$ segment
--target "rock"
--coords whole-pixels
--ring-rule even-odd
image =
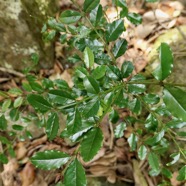
[[[51,0],[7,0],[5,1],[0,1],[0,36],[1,40],[0,47],[0,66],[1,66],[18,70],[22,70],[24,67],[28,67],[30,64],[30,55],[33,53],[38,53],[40,57],[40,66],[43,68],[48,68],[52,66],[54,53],[54,48],[52,43],[46,44],[42,41],[41,29],[47,17],[46,14],[51,16],[54,11],[55,13],[55,2]],[[54,4],[51,7],[51,2]]]

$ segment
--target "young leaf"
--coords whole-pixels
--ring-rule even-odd
[[[140,15],[136,13],[130,13],[127,15],[127,19],[132,23],[136,25],[138,25],[142,23],[142,19],[141,15]]]
[[[22,102],[23,102],[23,98],[22,97],[18,97],[14,102],[14,106],[13,104],[14,108],[19,108],[17,107],[21,106]]]
[[[177,180],[180,181],[185,181],[186,179],[186,165],[184,165],[179,171],[179,173],[177,177]]]
[[[5,154],[1,153],[0,154],[0,162],[4,163],[2,164],[7,164],[8,163],[8,159]]]
[[[4,115],[3,114],[0,118],[0,130],[6,130],[7,128],[7,121]]]
[[[163,80],[169,76],[171,74],[173,66],[173,55],[171,49],[168,44],[164,43],[161,43],[160,50],[159,48],[159,53],[160,65],[156,68],[154,72],[152,73],[157,80]]]
[[[126,123],[123,122],[121,123],[120,124],[116,126],[114,133],[116,138],[121,138],[123,135],[124,130],[126,130]]]
[[[51,113],[48,118],[46,125],[46,133],[49,139],[49,140],[53,140],[56,136],[59,128],[59,118],[57,114],[58,113]]]
[[[164,94],[163,99],[167,109],[176,117],[180,118],[184,121],[186,121],[186,99],[185,95],[186,93],[182,90],[178,88],[174,87],[165,87],[163,91]]]
[[[147,152],[147,148],[143,145],[141,146],[140,147],[138,151],[138,156],[140,160],[144,160],[146,158]]]
[[[85,107],[83,109],[83,116],[87,118],[96,116],[98,112],[100,105],[100,101],[96,99],[94,99],[85,104]]]
[[[90,48],[88,47],[86,47],[84,51],[84,62],[87,68],[92,68],[94,64],[94,55]]]
[[[113,41],[115,41],[125,30],[124,23],[122,19],[118,19],[120,20],[113,21],[112,23],[108,24],[108,28],[106,32],[106,39],[108,42]]]
[[[86,186],[86,180],[85,171],[83,167],[80,162],[79,162],[77,158],[73,161],[72,161],[65,172],[64,177],[64,182],[65,186]]]
[[[180,156],[180,153],[174,153],[169,156],[174,159],[170,162],[165,165],[169,166],[174,164],[179,160]]]
[[[88,77],[85,77],[83,82],[84,84],[84,86],[88,93],[97,94],[98,94],[100,90],[99,85],[96,80],[92,77],[90,76],[86,76]]]
[[[83,9],[85,13],[86,11],[86,13],[89,12],[97,7],[100,2],[100,0],[93,0],[95,1],[89,0],[85,0]]]
[[[132,73],[134,69],[134,68],[133,64],[129,61],[124,61],[124,63],[122,65],[121,69],[122,77],[125,78],[129,77]]]
[[[118,39],[115,44],[113,49],[113,53],[115,57],[116,58],[117,58],[123,55],[127,49],[127,41],[124,39]]]
[[[93,128],[85,134],[82,143],[81,141],[81,145],[80,149],[81,155],[84,161],[89,161],[97,154],[101,147],[103,142],[103,134],[100,128],[96,127]]]
[[[96,79],[100,79],[105,76],[106,70],[106,66],[105,65],[101,65],[101,66],[96,67],[96,69],[94,69],[92,73],[92,77]]]
[[[2,105],[2,112],[8,111],[6,110],[10,107],[11,103],[11,99],[8,99],[4,101]]]
[[[31,161],[36,167],[46,170],[56,169],[61,167],[63,165],[67,163],[70,158],[71,157],[67,154],[59,151],[53,150],[50,150],[42,152],[37,152],[31,159]]]
[[[99,6],[98,6],[90,12],[90,21],[94,24],[92,25],[97,26],[101,19],[103,14],[102,7],[100,4]]]
[[[41,96],[39,95],[38,95],[31,94],[27,96],[27,99],[30,105],[34,107],[34,109],[38,110],[42,113],[44,113],[50,110],[52,106],[51,105],[48,101]]]
[[[127,141],[128,141],[131,151],[135,151],[136,150],[137,144],[138,139],[136,135],[132,133],[128,139]]]
[[[158,156],[153,152],[150,152],[148,156],[148,161],[151,168],[154,173],[154,175],[159,174],[160,171],[159,160]]]
[[[60,19],[61,22],[65,24],[70,24],[75,23],[81,18],[81,14],[79,12],[71,10],[67,10],[63,12],[62,12],[59,19]]]

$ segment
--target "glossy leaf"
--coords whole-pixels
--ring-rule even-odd
[[[127,49],[127,44],[128,44],[126,40],[124,39],[118,39],[115,44],[113,49],[113,53],[115,57],[116,58],[117,58],[123,55]]]
[[[128,139],[127,141],[128,141],[130,148],[131,151],[135,151],[137,146],[138,137],[134,134],[132,133]]]
[[[159,142],[164,136],[164,130],[161,131],[153,136],[154,137],[149,137],[149,138],[145,140],[145,144],[152,146]]]
[[[108,42],[113,41],[115,41],[125,30],[124,23],[122,19],[118,19],[120,20],[113,21],[112,23],[108,24],[108,27],[106,33],[106,39]]]
[[[117,111],[113,109],[109,115],[109,118],[110,122],[114,123],[113,124],[117,123],[117,122],[119,119],[119,115]]]
[[[11,120],[13,121],[17,121],[19,119],[20,115],[20,113],[18,109],[16,108],[14,108],[10,110],[9,115]]]
[[[81,18],[81,14],[79,12],[71,10],[67,10],[63,12],[62,12],[60,16],[60,21],[65,24],[70,24],[75,23]]]
[[[85,77],[83,82],[84,84],[84,86],[88,93],[97,94],[98,94],[100,90],[99,85],[96,80],[92,77],[90,76],[86,76],[88,77]]]
[[[101,65],[101,66],[96,67],[96,69],[94,69],[92,73],[92,77],[96,79],[100,79],[105,76],[106,70],[107,69],[105,65]]]
[[[114,131],[115,137],[117,138],[121,138],[124,134],[124,130],[126,130],[126,123],[123,122],[118,125],[116,127]]]
[[[175,128],[179,129],[185,127],[186,126],[186,122],[185,121],[177,120],[173,120],[169,122],[166,124],[167,129],[168,128]]]
[[[165,87],[163,91],[164,94],[163,99],[167,109],[176,117],[180,118],[184,121],[186,121],[186,99],[185,95],[186,93],[182,90],[178,88],[174,87]]]
[[[129,77],[132,73],[134,69],[134,68],[133,64],[129,61],[125,61],[122,65],[121,69],[122,77],[125,78]]]
[[[49,140],[53,140],[57,135],[59,127],[59,118],[57,114],[58,113],[51,113],[48,118],[46,125],[46,133],[48,137]]]
[[[8,92],[9,94],[13,94],[14,95],[19,96],[23,94],[22,90],[18,88],[11,88]]]
[[[25,128],[21,125],[15,125],[17,124],[13,125],[12,124],[12,129],[19,131],[21,131]]]
[[[107,70],[106,74],[110,79],[117,80],[121,80],[121,73],[118,67],[110,65],[108,67],[107,65]]]
[[[73,95],[72,95],[70,91],[66,90],[57,90],[53,89],[54,90],[50,90],[48,93],[49,99],[54,103],[58,104],[62,104],[62,105],[66,103],[67,102],[71,102],[75,99]]]
[[[86,186],[86,180],[85,171],[83,167],[80,162],[79,162],[77,158],[76,159],[72,161],[65,172],[64,177],[64,182],[65,186]]]
[[[19,97],[15,99],[14,104],[13,103],[14,108],[20,107],[23,101],[23,98],[21,97]]]
[[[34,107],[34,109],[38,110],[42,113],[44,113],[50,110],[52,106],[51,105],[48,101],[41,96],[39,95],[38,95],[31,94],[27,96],[27,99],[30,105]]]
[[[50,150],[42,152],[37,152],[31,159],[31,161],[36,167],[46,170],[56,169],[61,167],[63,165],[67,163],[70,158],[71,157],[67,154],[59,151],[53,150]]]
[[[141,15],[140,15],[136,13],[130,13],[127,15],[127,19],[132,23],[136,25],[138,25],[142,23],[142,19]]]
[[[173,66],[173,55],[171,49],[168,44],[164,43],[161,43],[160,50],[159,48],[159,53],[160,65],[155,69],[153,73],[154,77],[158,80],[163,80],[165,79],[171,74]]]
[[[83,8],[84,12],[89,12],[95,8],[97,7],[100,2],[100,0],[93,0],[95,1],[89,0],[85,0],[84,3],[84,7]]]
[[[82,79],[86,77],[87,75],[88,77],[88,72],[85,68],[81,67],[78,67],[75,72],[77,77],[82,78]]]
[[[90,12],[90,20],[93,24],[95,26],[99,25],[98,24],[101,20],[103,14],[102,7],[100,4],[99,6],[98,6]]]
[[[178,173],[177,180],[180,181],[185,181],[186,179],[186,165],[184,165],[179,171]]]
[[[97,154],[101,147],[103,142],[103,134],[100,128],[96,127],[94,128],[93,128],[85,134],[82,142],[81,143],[80,149],[81,155],[84,161],[89,161]]]
[[[138,115],[141,113],[142,106],[140,101],[138,100],[140,99],[134,98],[133,100],[128,103],[128,106],[132,112]]]
[[[148,162],[151,168],[154,173],[155,174],[159,174],[160,171],[159,160],[158,156],[153,152],[150,152],[148,155]]]
[[[158,122],[156,118],[151,114],[150,113],[145,122],[145,127],[150,131],[156,131],[156,130],[158,126]]]
[[[170,172],[171,171],[163,167],[161,171],[161,173],[165,176],[170,179],[172,178],[172,173]]]
[[[7,128],[7,121],[4,115],[3,114],[0,118],[0,130],[6,130]]]
[[[100,65],[107,65],[111,63],[111,59],[110,58],[107,54],[103,53],[99,52],[101,53],[96,53],[95,56],[95,62]]]
[[[143,145],[139,147],[141,148],[138,149],[138,156],[140,160],[144,160],[146,158],[147,152],[147,148]]]
[[[83,113],[84,117],[88,118],[89,117],[93,117],[97,115],[100,105],[100,104],[99,100],[95,99],[92,100],[86,103],[85,107],[83,109]]]
[[[86,47],[84,51],[84,62],[87,68],[92,68],[94,64],[94,55],[90,48],[88,47]]]
[[[180,153],[174,153],[169,156],[173,159],[173,160],[165,165],[169,166],[174,164],[179,160],[180,156]]]
[[[146,94],[143,98],[144,101],[148,104],[156,104],[160,101],[160,97],[158,95],[154,94]]]

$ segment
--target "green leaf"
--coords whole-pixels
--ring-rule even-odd
[[[6,130],[7,128],[7,121],[4,115],[3,114],[0,118],[0,130]]]
[[[148,155],[148,162],[151,168],[155,175],[157,174],[158,175],[160,171],[159,160],[158,156],[153,152],[150,152]]]
[[[109,119],[113,124],[117,123],[117,122],[119,119],[119,115],[117,111],[116,110],[112,110],[110,114],[109,115]]]
[[[43,92],[43,90],[42,86],[38,83],[34,81],[29,81],[30,87],[31,85],[32,90],[36,91],[40,93],[41,92]]]
[[[108,24],[108,27],[106,33],[106,39],[108,42],[113,41],[115,41],[125,30],[124,23],[122,19],[118,19],[120,20],[113,21],[112,23]]]
[[[103,65],[107,65],[111,63],[111,59],[110,58],[107,54],[101,52],[99,53],[95,53],[95,62],[98,64]]]
[[[156,104],[160,101],[160,97],[158,95],[154,94],[146,94],[143,98],[144,101],[148,104]]]
[[[138,139],[136,135],[132,133],[128,139],[127,141],[128,141],[130,148],[131,151],[135,151],[137,146],[137,143]]]
[[[75,23],[81,18],[81,14],[79,12],[71,10],[67,10],[63,12],[62,12],[59,19],[62,23],[66,24],[70,24]]]
[[[138,156],[140,160],[144,160],[146,158],[147,152],[147,148],[143,145],[141,146],[140,147],[138,151]]]
[[[100,105],[100,101],[96,99],[94,99],[86,103],[84,108],[83,109],[83,116],[87,118],[96,116],[98,112]]]
[[[67,154],[59,151],[53,150],[50,150],[42,152],[38,152],[31,158],[31,162],[37,167],[41,169],[48,170],[60,168],[61,166],[67,163],[70,158],[71,157]]]
[[[16,98],[16,100],[14,102],[14,106],[13,104],[14,108],[17,108],[21,106],[23,101],[23,98],[21,97],[20,97]]]
[[[118,39],[115,44],[113,49],[113,53],[116,59],[117,58],[121,56],[126,52],[127,48],[127,44],[128,44],[126,40],[124,39]]]
[[[43,39],[45,42],[49,42],[49,41],[53,40],[56,35],[56,30],[49,30],[43,33]]]
[[[110,79],[117,80],[121,80],[121,73],[118,67],[110,65],[107,66],[107,70],[106,74]]]
[[[141,111],[142,108],[140,100],[136,98],[133,99],[133,100],[128,103],[128,106],[132,112],[138,115],[142,112]]]
[[[9,90],[8,93],[11,94],[18,96],[19,96],[23,94],[22,90],[18,88],[13,88]]]
[[[92,68],[94,65],[94,55],[90,48],[88,47],[86,47],[84,51],[84,62],[87,68]]]
[[[153,73],[152,73],[157,80],[163,80],[165,79],[171,74],[173,66],[173,55],[171,49],[168,44],[164,43],[161,43],[160,50],[159,48],[159,53],[160,65],[155,69]]]
[[[173,160],[165,165],[170,166],[174,164],[178,161],[180,157],[180,153],[174,153],[169,156],[173,159]]]
[[[31,55],[31,59],[34,65],[37,65],[39,61],[39,57],[37,53],[32,53]]]
[[[85,162],[92,160],[95,155],[97,154],[101,147],[103,142],[103,134],[100,128],[96,127],[94,128],[93,128],[85,134],[82,142],[81,143],[80,149],[81,155],[84,161],[87,161]]]
[[[141,15],[140,15],[136,13],[130,13],[127,15],[127,19],[132,23],[136,25],[138,25],[142,23],[142,19]]]
[[[122,77],[125,78],[129,77],[132,73],[134,69],[134,67],[132,63],[133,62],[128,61],[124,61],[124,63],[122,65],[121,69]]]
[[[92,73],[92,77],[96,79],[100,79],[105,76],[106,70],[107,69],[105,65],[101,65],[101,66],[96,67],[96,69],[94,69]]]
[[[57,114],[58,113],[50,113],[50,114],[47,121],[46,126],[46,133],[49,139],[49,140],[53,140],[57,135],[59,127],[59,118]]]
[[[17,124],[13,125],[12,124],[12,129],[19,131],[21,131],[25,128],[23,126],[19,125],[15,125]]]
[[[136,81],[139,83],[142,79],[142,81],[145,80],[145,77],[139,74],[138,74],[134,76],[129,82],[133,84],[128,84],[128,92],[134,94],[140,94],[145,92],[146,90],[146,86],[143,84],[135,84],[135,80]]]
[[[11,99],[7,99],[3,102],[2,107],[2,112],[8,111],[6,110],[9,108],[11,104]]]
[[[164,95],[163,94],[163,99],[167,109],[172,113],[172,115],[181,119],[184,121],[186,121],[186,99],[185,95],[186,93],[182,90],[178,88],[174,87],[165,87],[163,91]]]
[[[152,146],[159,142],[164,136],[164,130],[161,131],[153,136],[154,137],[149,137],[149,138],[145,140],[145,144]]]
[[[20,113],[18,109],[17,108],[13,108],[12,110],[11,108],[9,115],[11,120],[13,121],[17,121],[19,119]]]
[[[156,118],[151,114],[149,114],[145,122],[145,128],[146,128],[150,131],[154,131],[152,132],[156,131],[156,130],[158,126],[158,122]]]
[[[93,24],[95,26],[99,25],[98,24],[101,20],[103,14],[102,7],[100,4],[99,6],[98,6],[90,12],[90,20]]]
[[[161,171],[161,173],[165,176],[170,179],[172,178],[172,173],[167,169],[163,167]]]
[[[85,171],[83,167],[80,162],[79,162],[77,158],[73,161],[72,161],[65,172],[64,177],[64,182],[65,186],[86,186],[86,178]]]
[[[116,138],[121,138],[124,134],[124,130],[126,130],[126,123],[123,122],[121,123],[120,124],[116,126],[114,133]]]
[[[59,23],[55,20],[57,19],[51,18],[49,18],[47,22],[47,23],[49,26],[51,28],[60,32],[65,32],[66,31],[65,26],[61,23]]]
[[[128,8],[125,0],[116,0],[116,5],[122,8],[122,10],[120,12],[120,18],[123,18],[128,15]]]
[[[29,83],[25,82],[23,82],[22,85],[23,89],[27,91],[27,92],[31,92],[32,90],[32,89]]]
[[[97,94],[98,94],[100,90],[99,85],[96,80],[92,77],[90,76],[86,76],[88,77],[85,77],[83,82],[84,84],[84,86],[88,93]]]
[[[8,159],[5,154],[0,153],[0,162],[4,163],[2,164],[7,164],[8,163]]]
[[[68,103],[66,102],[71,102],[75,99],[71,92],[67,90],[60,90],[62,89],[58,90],[53,90],[55,89],[51,90],[48,92],[48,96],[50,100],[54,103],[59,104],[63,104],[61,105]]]
[[[180,120],[173,120],[169,122],[166,124],[167,129],[168,128],[175,128],[179,129],[185,127],[186,126],[186,122],[184,122]]]
[[[157,2],[160,0],[144,0],[147,2],[154,2],[152,3]]]
[[[0,140],[2,143],[3,144],[10,145],[11,143],[6,137],[0,136]]]
[[[186,165],[184,165],[179,171],[179,173],[177,177],[177,180],[180,181],[185,181],[186,179]]]
[[[89,0],[85,0],[84,4],[83,11],[87,13],[88,12],[89,12],[97,7],[100,2],[100,0],[93,0],[95,1]]]
[[[37,95],[31,94],[27,96],[27,99],[30,105],[35,109],[41,112],[42,113],[44,113],[50,110],[52,106],[51,105],[48,101],[41,96],[39,95]]]

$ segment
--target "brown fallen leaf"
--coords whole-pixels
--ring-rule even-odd
[[[21,180],[22,182],[22,186],[28,186],[34,182],[35,178],[35,169],[33,165],[29,162],[28,162],[20,173]]]
[[[17,160],[20,160],[25,157],[25,156],[27,152],[27,148],[26,150],[25,143],[24,142],[20,142],[16,144],[15,151]]]
[[[116,183],[116,172],[112,170],[111,171],[110,169],[109,174],[107,178],[107,181],[113,184]]]

